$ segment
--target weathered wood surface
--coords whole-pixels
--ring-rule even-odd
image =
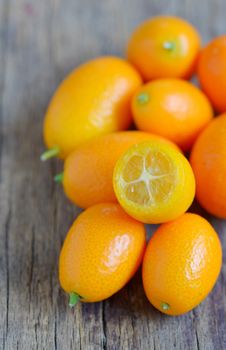
[[[205,41],[213,36],[226,32],[226,4],[224,0],[181,1],[157,0],[63,0],[0,0],[0,221],[1,225],[0,236],[0,349],[39,350],[71,350],[113,349],[118,350],[157,350],[184,349],[217,350],[226,349],[226,268],[225,263],[218,282],[213,292],[202,305],[185,316],[174,318],[163,316],[152,308],[144,296],[139,275],[123,290],[109,300],[95,304],[78,305],[74,311],[69,310],[66,297],[59,287],[57,276],[57,264],[60,247],[66,231],[79,211],[68,203],[59,187],[53,183],[52,176],[61,169],[61,164],[54,161],[44,165],[38,160],[43,147],[41,134],[43,115],[49,99],[57,85],[67,72],[82,61],[101,54],[123,54],[125,43],[131,30],[140,22],[149,16],[167,12],[188,18],[200,30]],[[226,251],[226,222],[209,217],[219,233]]]

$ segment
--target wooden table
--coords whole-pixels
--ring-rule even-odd
[[[144,296],[139,273],[126,288],[110,299],[102,303],[78,305],[74,310],[70,310],[67,304],[68,300],[59,287],[57,272],[58,257],[61,245],[68,228],[79,211],[66,200],[60,186],[53,182],[53,176],[63,168],[61,162],[53,161],[44,164],[39,161],[39,155],[43,151],[42,132],[42,123],[45,110],[50,97],[60,81],[71,69],[83,61],[102,54],[112,54],[123,55],[126,41],[130,33],[138,23],[150,16],[162,13],[169,13],[185,17],[195,24],[201,33],[205,42],[212,37],[226,32],[226,4],[224,0],[191,0],[187,1],[149,0],[0,0],[0,163],[0,349],[39,350],[79,350],[105,349],[118,350],[159,350],[184,349],[217,350],[226,349],[226,268],[225,263],[217,284],[213,292],[202,305],[186,315],[174,318],[165,316],[153,309]],[[219,233],[223,244],[226,249],[226,222],[208,217]]]

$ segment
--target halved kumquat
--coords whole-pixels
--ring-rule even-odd
[[[154,140],[141,143],[133,146],[126,151],[119,159],[114,170],[113,183],[117,199],[126,212],[136,219],[146,223],[160,223],[172,220],[184,213],[188,209],[192,202],[195,194],[195,182],[193,173],[189,163],[183,154],[170,145],[160,141]]]

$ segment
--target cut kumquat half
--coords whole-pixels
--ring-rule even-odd
[[[139,143],[133,146],[126,151],[117,162],[114,170],[113,181],[114,190],[117,198],[120,204],[128,214],[140,221],[146,223],[161,223],[173,220],[183,214],[189,207],[194,199],[195,191],[195,182],[193,173],[190,164],[183,154],[172,146],[156,140]]]

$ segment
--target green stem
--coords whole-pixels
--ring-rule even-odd
[[[62,183],[64,175],[63,171],[62,173],[60,173],[54,176],[54,181],[58,183]]]
[[[167,41],[163,42],[163,48],[169,51],[172,51],[175,47],[175,43],[171,41]]]
[[[70,307],[74,307],[78,302],[81,298],[79,295],[73,292],[72,291],[69,295],[69,305]]]
[[[162,304],[161,302],[161,308],[165,311],[170,309],[170,305],[167,303],[163,302]]]
[[[51,148],[47,150],[43,153],[42,154],[40,157],[41,161],[45,161],[51,158],[55,157],[59,154],[60,150],[59,147],[54,147],[52,148]]]
[[[147,92],[144,92],[140,93],[137,97],[137,99],[138,103],[142,105],[147,103],[149,100],[149,94]]]

